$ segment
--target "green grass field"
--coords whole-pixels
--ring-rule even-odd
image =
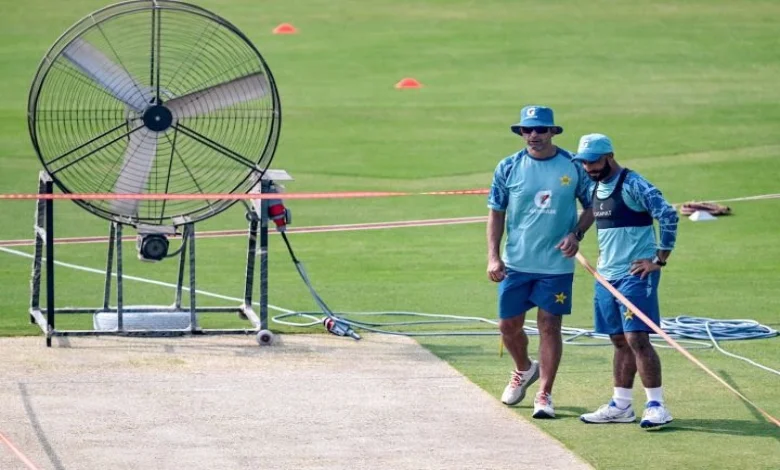
[[[521,4],[504,0],[410,0],[261,2],[209,0],[197,3],[234,22],[256,45],[271,67],[280,89],[284,119],[281,140],[272,167],[287,169],[296,179],[290,191],[394,190],[413,191],[488,187],[495,163],[523,145],[508,129],[525,103],[552,106],[565,132],[555,142],[571,150],[582,133],[603,132],[614,138],[618,160],[650,178],[672,202],[780,193],[780,126],[780,45],[777,34],[780,3],[771,1],[564,1]],[[676,422],[660,432],[644,432],[637,426],[584,426],[576,416],[601,404],[611,393],[611,348],[566,346],[554,397],[560,419],[534,423],[597,468],[780,468],[780,432],[676,351],[661,350],[666,396]],[[495,317],[495,286],[485,279],[484,224],[289,236],[321,295],[339,311],[399,310]],[[779,265],[780,200],[733,202],[734,216],[705,224],[681,220],[677,248],[665,273],[661,291],[663,316],[683,314],[725,319],[748,318],[780,328]],[[3,82],[0,86],[0,192],[34,192],[40,165],[28,138],[26,116],[27,92],[42,55],[65,28],[106,3],[95,0],[76,0],[65,3],[34,0],[4,4],[0,30]],[[483,196],[420,197],[288,202],[298,226],[486,215]],[[497,358],[497,338],[445,337],[419,341],[497,398],[512,368],[509,357]],[[199,287],[231,297],[242,295],[245,239],[199,239]],[[27,320],[30,260],[0,251],[0,336],[40,334]],[[780,382],[776,376],[710,350],[693,351],[698,358],[775,417],[780,415]],[[277,237],[272,237],[270,302],[300,311],[316,309]],[[101,276],[58,267],[58,305],[98,305],[102,294]],[[66,201],[57,203],[57,236],[107,235],[108,224]],[[7,201],[0,204],[0,239],[32,238],[33,203]],[[724,343],[725,348],[776,369],[780,366],[779,339]],[[593,280],[581,268],[576,275],[574,312],[565,325],[590,328]],[[104,267],[104,245],[58,245],[58,260],[97,269]],[[174,283],[176,263],[141,264],[127,243],[126,274]],[[171,289],[128,282],[126,303],[170,303]],[[199,230],[242,228],[246,224],[240,210],[233,209],[200,225]],[[301,32],[292,36],[272,36],[271,29],[282,21],[294,24]],[[393,84],[409,75],[425,85],[421,90],[394,90]],[[590,234],[582,251],[595,261],[595,242]],[[92,321],[82,316],[62,323],[84,327]],[[214,317],[209,323],[237,325],[239,321]],[[529,418],[529,403],[523,403],[516,411]],[[638,386],[634,396],[641,401],[644,393]],[[30,247],[13,248],[30,254]]]

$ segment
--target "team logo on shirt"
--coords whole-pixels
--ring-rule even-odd
[[[543,190],[538,192],[537,192],[534,198],[534,203],[536,208],[531,210],[531,213],[556,214],[556,210],[551,208],[552,198],[552,191],[548,190]]]
[[[560,178],[561,184],[563,186],[569,186],[571,179],[568,175],[565,175]]]

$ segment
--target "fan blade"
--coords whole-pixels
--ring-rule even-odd
[[[265,75],[259,72],[238,78],[179,97],[172,99],[164,104],[172,112],[175,119],[187,118],[209,113],[240,103],[265,96],[270,88]]]
[[[113,194],[141,194],[146,186],[155,159],[157,148],[157,133],[144,127],[132,133],[125,151],[123,163],[113,190]],[[136,215],[140,200],[112,200],[111,209],[117,214],[132,217]]]
[[[84,40],[77,38],[68,45],[63,51],[63,55],[79,70],[101,86],[113,96],[124,103],[138,113],[142,112],[153,99],[151,89],[142,86],[129,74],[125,68],[115,63],[99,50]]]

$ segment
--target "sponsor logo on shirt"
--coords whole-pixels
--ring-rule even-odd
[[[556,209],[550,208],[552,200],[552,190],[543,190],[538,192],[537,192],[534,198],[534,201],[536,208],[530,209],[532,214],[536,213],[543,214],[556,214]]]
[[[611,217],[612,210],[610,209],[605,210],[604,208],[604,204],[603,202],[598,204],[598,209],[593,211],[594,215],[594,217],[599,218],[606,218]]]

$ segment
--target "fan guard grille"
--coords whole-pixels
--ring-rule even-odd
[[[253,44],[233,25],[209,11],[183,2],[161,1],[128,1],[104,8],[81,20],[57,40],[41,62],[30,91],[28,117],[31,140],[45,169],[64,193],[166,194],[246,193],[254,186],[270,164],[278,141],[281,122],[280,98],[271,71]],[[76,200],[81,207],[101,217],[133,224],[168,225],[182,223],[182,217],[194,222],[211,217],[230,207],[236,201],[192,200],[145,201],[113,200]]]

